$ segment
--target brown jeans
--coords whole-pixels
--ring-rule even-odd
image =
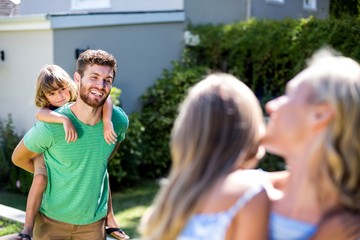
[[[105,240],[105,219],[102,219],[96,222],[90,224],[84,225],[75,225],[63,222],[58,221],[47,217],[40,212],[36,217],[34,230],[33,235],[34,240]]]

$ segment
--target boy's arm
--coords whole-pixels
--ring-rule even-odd
[[[12,155],[12,162],[17,166],[23,169],[32,173],[34,172],[34,168],[33,161],[32,159],[38,155],[38,153],[32,152],[24,145],[23,138],[16,147]]]
[[[110,121],[111,123],[112,115],[113,102],[111,97],[110,94],[107,98],[103,107],[103,111],[102,116],[104,122],[106,121]]]
[[[112,96],[108,96],[105,103],[103,107],[102,117],[104,125],[104,137],[107,143],[110,144],[115,144],[115,143],[117,139],[117,134],[115,133],[111,119],[112,119],[112,115],[113,103],[111,97]]]
[[[69,118],[63,115],[53,111],[47,108],[42,108],[37,111],[37,112],[35,116],[40,121],[52,123],[62,123],[65,131],[65,140],[68,142],[72,142],[76,141],[77,137],[77,133],[75,128]]]
[[[62,123],[62,125],[65,121],[69,120],[68,117],[53,111],[47,108],[40,108],[35,115],[37,120],[45,122],[54,123]]]

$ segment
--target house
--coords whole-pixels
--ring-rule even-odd
[[[206,24],[210,23],[213,24],[230,23],[247,20],[251,18],[266,19],[282,19],[287,17],[294,18],[306,18],[310,16],[322,19],[328,17],[330,0],[199,0],[195,1],[191,0],[184,0],[184,8],[187,21],[193,24]]]
[[[20,15],[27,15],[47,13],[64,13],[97,12],[136,12],[143,11],[141,12],[156,11],[164,11],[183,10],[183,0],[112,0],[60,0],[62,1],[54,0],[22,0],[20,6]]]
[[[0,16],[11,16],[18,15],[19,13],[19,5],[17,0],[0,0]]]
[[[36,0],[36,7],[33,0],[17,1],[17,14],[0,16],[0,101],[0,121],[4,121],[10,113],[17,131],[21,134],[27,131],[36,121],[34,116],[37,109],[34,104],[35,80],[40,69],[47,64],[57,64],[64,68],[70,75],[74,74],[77,55],[88,48],[97,49],[103,49],[113,54],[118,60],[118,73],[114,83],[115,87],[122,89],[121,100],[122,108],[128,113],[141,110],[141,102],[139,98],[149,86],[153,85],[154,81],[160,77],[164,69],[170,69],[172,61],[179,60],[184,46],[184,32],[188,23],[197,24],[212,23],[212,24],[242,21],[252,17],[280,19],[286,17],[305,17],[311,14],[317,17],[323,18],[327,16],[329,0],[196,0],[124,0],[120,1],[114,0]],[[0,0],[0,5],[5,2],[10,6],[15,0]]]
[[[144,92],[146,88],[153,84],[155,80],[161,76],[163,69],[171,69],[171,62],[179,59],[183,46],[183,32],[185,28],[185,18],[182,10],[167,10],[127,12],[111,11],[102,11],[95,9],[89,13],[77,10],[75,14],[70,12],[64,13],[36,13],[25,15],[18,15],[10,17],[0,17],[0,79],[1,83],[0,96],[0,120],[4,121],[10,112],[18,133],[25,133],[36,121],[34,115],[37,109],[33,100],[35,92],[35,80],[40,69],[47,64],[57,64],[64,68],[70,75],[74,74],[77,55],[88,48],[97,49],[103,49],[113,54],[118,59],[118,72],[114,85],[122,90],[121,101],[122,106],[128,114],[141,108],[141,104],[139,98]],[[20,12],[29,12],[20,5]],[[66,1],[51,1],[63,3]],[[24,5],[29,3],[23,0]]]

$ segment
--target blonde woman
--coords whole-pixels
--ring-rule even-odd
[[[248,87],[233,76],[226,74],[212,74],[194,86],[182,104],[171,134],[171,142],[172,166],[167,182],[162,187],[148,213],[143,217],[140,229],[143,239],[153,240],[218,239],[267,239],[269,201],[262,185],[262,173],[256,170],[245,170],[255,167],[261,154],[259,142],[263,134],[262,113],[257,99]]]
[[[322,49],[313,56],[308,67],[288,82],[285,94],[267,103],[266,110],[270,117],[263,143],[268,152],[283,156],[289,170],[281,173],[269,174],[274,181],[275,191],[269,191],[272,202],[272,208],[270,220],[270,239],[284,239],[288,240],[297,239],[358,239],[360,232],[359,226],[360,198],[360,68],[358,63],[351,59],[339,55],[328,49]],[[338,212],[347,213],[349,217],[344,219],[357,219],[356,224],[352,223],[344,227],[348,222],[340,220],[343,216]],[[337,222],[339,229],[336,224],[328,225],[326,221],[331,217],[339,217]],[[337,237],[336,232],[341,230],[347,230]],[[327,233],[327,238],[320,234]],[[325,229],[321,227],[324,222]]]

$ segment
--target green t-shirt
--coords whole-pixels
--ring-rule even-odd
[[[38,153],[44,153],[44,157],[48,174],[48,184],[44,193],[40,211],[48,217],[64,222],[77,225],[89,224],[99,220],[107,215],[107,204],[109,192],[107,167],[108,159],[113,150],[115,145],[108,145],[104,139],[103,130],[103,124],[102,120],[94,126],[90,126],[83,123],[70,111],[70,103],[56,110],[56,111],[69,117],[76,129],[79,138],[74,142],[68,143],[65,140],[65,133],[62,124],[38,122],[30,129],[24,137],[24,144],[31,151]],[[118,136],[118,141],[122,141],[125,137],[125,133],[128,127],[128,118],[121,108],[117,107],[113,107],[112,118],[114,129]]]

